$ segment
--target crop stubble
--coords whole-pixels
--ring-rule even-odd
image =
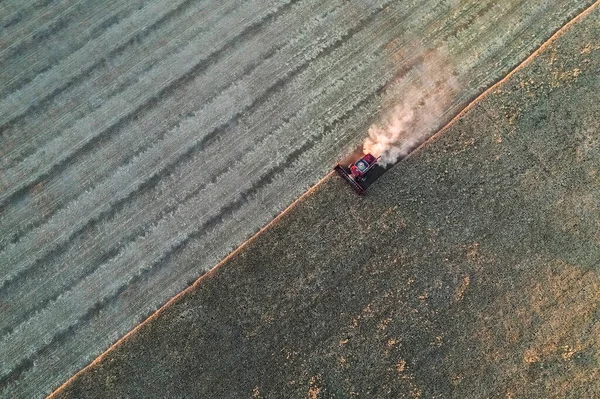
[[[267,221],[322,175],[347,143],[357,139],[376,114],[382,88],[403,66],[385,64],[383,46],[400,37],[387,52],[398,55],[416,39],[446,46],[460,74],[474,76],[450,110],[449,115],[518,62],[579,9],[559,2],[552,11],[532,3],[512,3],[496,8],[463,3],[454,21],[438,17],[451,11],[448,3],[434,1],[409,8],[398,3],[373,14],[381,5],[373,4],[373,10],[354,10],[334,2],[320,5],[321,20],[307,12],[312,4],[300,2],[284,8],[265,8],[263,12],[234,9],[216,22],[205,38],[199,33],[198,40],[209,40],[226,32],[237,42],[221,38],[222,46],[206,72],[164,91],[202,61],[191,45],[172,55],[180,66],[174,70],[168,61],[151,62],[138,83],[108,93],[103,114],[96,110],[83,116],[47,145],[55,150],[45,164],[33,154],[3,174],[20,173],[26,178],[14,185],[3,210],[2,281],[6,282],[0,293],[3,302],[22,295],[24,307],[8,316],[3,325],[2,354],[7,360],[2,373],[8,392],[21,394],[35,386],[44,392],[81,366],[201,273]],[[140,113],[147,126],[192,97],[194,106],[176,125],[161,124],[144,144],[135,144],[144,134],[135,110],[154,97],[147,113]],[[32,205],[39,194],[24,190],[46,173],[56,170],[53,198],[66,195],[69,200],[50,201],[50,209],[41,217]],[[126,142],[140,148],[110,164],[86,181],[86,177],[109,154],[117,154]],[[32,215],[15,243],[7,243],[8,230],[24,215]],[[262,45],[263,61],[251,57],[249,70],[244,69],[243,53]],[[297,39],[277,35],[289,20],[307,27],[290,29]],[[129,120],[110,133],[114,140],[93,142],[123,117]],[[203,104],[206,94],[184,89],[197,83],[215,93]],[[63,374],[46,380],[43,371],[62,363]],[[71,142],[70,132],[76,132],[83,140],[64,153],[61,144]],[[480,13],[471,23],[472,29],[454,27],[471,14]],[[521,42],[506,50],[506,44],[526,35],[536,37],[536,42]],[[255,18],[230,28],[238,18],[250,14]],[[245,32],[256,23],[274,38],[256,33],[257,27]],[[221,74],[217,84],[211,81],[212,74]],[[95,154],[95,161],[86,164],[88,154]],[[55,168],[71,156],[75,161]],[[90,141],[94,144],[87,151],[79,152]],[[125,110],[106,120],[117,108]],[[132,104],[120,96],[131,94]],[[316,35],[318,26],[325,30],[322,36]],[[40,94],[52,94],[57,85]],[[73,77],[89,66],[68,74]],[[89,122],[98,127],[87,132]],[[269,153],[267,162],[256,162]]]

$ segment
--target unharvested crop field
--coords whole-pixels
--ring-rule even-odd
[[[0,2],[0,96],[0,397],[40,397],[47,394],[211,267],[325,175],[339,156],[354,149],[386,104],[421,77],[415,47],[443,55],[461,88],[437,126],[441,126],[478,94],[512,69],[560,27],[590,5],[592,1],[365,1],[361,2],[296,0],[246,1],[48,1]]]

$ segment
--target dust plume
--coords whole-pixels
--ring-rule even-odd
[[[394,163],[405,156],[416,147],[422,143],[441,127],[445,121],[444,116],[451,106],[460,86],[453,72],[452,65],[440,50],[420,51],[414,58],[415,62],[410,71],[395,83],[387,90],[390,104],[385,109],[382,120],[369,128],[368,136],[363,145],[363,152],[382,157],[378,162],[383,166]]]

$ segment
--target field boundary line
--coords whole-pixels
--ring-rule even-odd
[[[201,276],[192,284],[169,300],[155,312],[112,345],[88,365],[76,373],[49,395],[47,399],[54,399],[57,393],[68,385],[81,374],[99,363],[115,348],[127,340],[139,330],[160,316],[168,307],[199,286],[205,278],[211,278],[230,260],[236,256],[259,237],[262,233],[276,224],[291,210],[311,195],[315,194],[320,186],[331,177],[335,175],[334,171],[331,171],[288,206],[284,210],[247,240],[225,257],[212,268]],[[459,113],[427,140],[412,151],[420,149],[427,143],[436,140],[457,121],[500,86],[531,62],[536,57],[572,26],[589,14],[600,5],[600,0],[597,1],[575,16],[555,32],[524,60],[495,83],[479,95],[462,109]],[[408,158],[412,154],[408,154],[404,159]]]

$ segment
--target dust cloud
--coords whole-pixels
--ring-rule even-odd
[[[419,50],[415,58],[416,60],[409,73],[402,77],[398,82],[394,82],[388,91],[390,104],[383,113],[382,120],[369,128],[368,135],[363,145],[363,152],[381,156],[378,164],[385,166],[396,162],[426,140],[441,127],[445,120],[444,115],[450,108],[459,90],[459,83],[453,71],[452,64],[441,50]]]

